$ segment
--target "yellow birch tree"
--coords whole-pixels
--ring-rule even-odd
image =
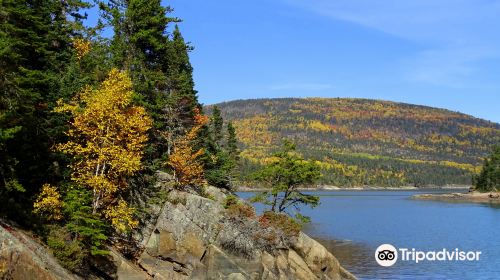
[[[72,102],[65,104],[59,101],[56,111],[70,113],[72,118],[67,135],[70,140],[66,143],[57,145],[56,149],[73,157],[71,166],[72,172],[72,180],[81,186],[89,188],[93,194],[92,204],[93,214],[104,212],[106,217],[110,220],[115,228],[121,231],[128,228],[132,228],[137,224],[130,214],[124,215],[124,219],[117,219],[114,211],[118,210],[122,213],[133,213],[133,209],[127,209],[126,203],[118,197],[119,192],[127,188],[126,178],[140,170],[144,146],[147,139],[147,131],[151,126],[152,121],[147,115],[143,107],[131,105],[133,96],[132,83],[126,72],[112,69],[107,78],[97,89],[85,88]]]

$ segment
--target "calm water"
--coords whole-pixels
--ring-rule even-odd
[[[313,222],[305,228],[306,232],[321,242],[335,254],[341,264],[360,279],[500,279],[500,207],[486,204],[457,203],[411,200],[411,196],[420,192],[414,191],[331,191],[327,192],[314,192],[321,197],[321,205],[314,209],[304,208],[303,213],[311,217]],[[375,248],[384,243],[392,244],[397,248],[413,248],[423,251],[448,249],[453,250],[457,248],[464,251],[482,251],[480,260],[474,262],[460,261],[410,262],[398,261],[393,267],[380,267],[374,259]],[[243,198],[251,197],[253,193],[238,193]],[[433,191],[439,193],[447,191]]]

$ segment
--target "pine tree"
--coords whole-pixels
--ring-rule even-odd
[[[495,146],[490,156],[485,159],[483,166],[479,175],[474,178],[475,188],[480,191],[488,192],[493,191],[500,191],[500,146]]]
[[[188,131],[193,125],[194,110],[200,106],[196,95],[197,93],[194,89],[194,83],[192,73],[193,69],[190,63],[188,54],[193,48],[186,43],[177,25],[176,25],[173,32],[172,38],[169,42],[164,63],[167,67],[167,86],[168,98],[166,106],[163,109],[163,118],[166,129],[165,130],[167,149],[167,154],[170,154],[172,147],[172,143],[179,137]]]
[[[213,139],[214,143],[219,147],[221,146],[221,141],[223,138],[223,118],[222,118],[220,109],[216,106],[214,106],[212,112],[211,120],[210,122],[212,133],[211,132]]]
[[[239,159],[239,151],[237,145],[237,140],[236,131],[232,123],[233,122],[228,122],[227,125],[227,134],[226,149],[228,152],[232,160],[236,163]]]
[[[173,36],[168,49],[168,86],[170,97],[170,106],[174,105],[179,106],[180,110],[179,118],[185,121],[183,127],[189,127],[192,125],[193,113],[195,108],[199,107],[199,105],[194,87],[194,82],[192,74],[193,69],[189,60],[189,52],[194,49],[185,42],[178,25],[176,25],[173,32]]]
[[[220,188],[231,189],[234,175],[234,170],[237,164],[238,158],[238,153],[236,145],[236,136],[234,128],[229,122],[228,127],[224,131],[224,121],[221,115],[221,111],[215,106],[214,106],[209,124],[201,130],[199,144],[204,149],[205,153],[203,157],[206,178],[209,184]]]
[[[61,135],[60,131],[52,129],[55,125],[50,115],[59,93],[59,79],[65,68],[66,63],[72,55],[71,39],[81,28],[81,16],[77,10],[88,5],[79,1],[59,1],[51,0],[30,2],[29,5],[21,1],[8,0],[0,2],[0,76],[0,121],[1,129],[0,146],[2,157],[0,164],[0,190],[10,189],[27,190],[23,195],[10,195],[12,210],[17,202],[32,204],[26,199],[36,192],[46,180],[53,181],[58,179],[52,162],[56,159],[50,148]]]
[[[199,106],[192,76],[192,69],[189,59],[188,53],[192,48],[186,44],[177,25],[170,36],[167,31],[170,23],[179,22],[178,18],[168,16],[173,10],[169,7],[162,7],[160,0],[148,1],[142,0],[120,1],[112,1],[107,5],[101,4],[101,8],[106,11],[106,17],[109,23],[113,25],[115,32],[111,47],[115,65],[120,68],[129,70],[132,76],[134,91],[138,93],[137,103],[145,107],[153,119],[153,128],[150,132],[149,143],[146,153],[149,170],[160,168],[160,164],[172,151],[172,146],[175,140],[187,132],[193,124],[194,109]]]
[[[65,195],[63,201],[63,210],[67,221],[65,227],[72,235],[74,241],[81,240],[83,244],[91,255],[104,255],[108,253],[103,248],[104,243],[107,239],[106,234],[106,229],[108,228],[102,218],[92,212],[92,194],[90,190],[77,187],[70,186]]]

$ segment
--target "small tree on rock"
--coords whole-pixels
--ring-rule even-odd
[[[285,212],[290,207],[294,207],[297,211],[296,218],[306,222],[308,218],[299,214],[299,204],[308,205],[312,207],[319,205],[319,197],[306,194],[298,190],[298,188],[314,184],[321,175],[319,168],[314,162],[305,160],[297,153],[295,144],[289,141],[285,141],[281,150],[273,154],[268,164],[261,170],[254,174],[254,178],[272,188],[255,196],[252,200],[258,202],[271,206],[271,211],[278,212]]]

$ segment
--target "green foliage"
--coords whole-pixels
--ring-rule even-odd
[[[67,218],[66,228],[72,235],[76,239],[81,240],[82,243],[91,255],[105,255],[109,252],[103,249],[104,242],[107,240],[106,231],[108,227],[104,221],[97,215],[93,214],[91,205],[92,195],[89,190],[81,188],[76,188],[70,187],[67,192],[63,200],[64,202],[64,213]]]
[[[476,189],[483,192],[500,191],[500,146],[495,146],[490,156],[485,159],[482,169],[479,175],[474,180]]]
[[[252,198],[252,202],[259,202],[265,205],[271,206],[271,211],[276,212],[285,212],[289,206],[295,207],[299,212],[299,205],[302,204],[314,207],[319,204],[319,197],[302,193],[298,188],[311,185],[315,183],[320,178],[321,174],[316,163],[304,160],[296,151],[295,144],[285,139],[282,149],[272,155],[271,161],[261,170],[254,174],[254,178],[259,181],[270,187],[271,189],[258,194]]]
[[[109,25],[114,28],[114,35],[110,45],[111,59],[115,67],[129,70],[137,97],[137,103],[146,108],[153,121],[153,127],[150,131],[149,142],[145,155],[147,161],[146,170],[150,173],[159,168],[172,151],[174,141],[188,131],[193,124],[194,110],[198,105],[188,53],[192,48],[184,40],[177,25],[172,33],[168,32],[171,23],[180,22],[177,18],[167,16],[172,12],[172,8],[162,6],[159,0],[148,1],[142,0],[125,1],[117,0],[99,4],[104,13],[104,17]]]
[[[205,165],[204,163],[205,171],[205,177],[209,184],[217,187],[231,189],[231,177],[232,171],[235,167],[234,162],[231,161],[227,152],[220,149],[218,149],[212,152],[214,153],[207,152],[205,156]]]
[[[30,225],[31,199],[42,184],[48,181],[56,181],[62,179],[57,166],[58,159],[51,150],[51,146],[63,136],[60,130],[56,129],[59,125],[51,117],[51,112],[60,92],[60,79],[66,68],[66,64],[72,55],[71,38],[82,31],[81,21],[83,17],[78,10],[89,5],[80,1],[61,1],[51,0],[26,3],[22,1],[5,0],[0,2],[0,149],[0,189],[10,188],[23,189],[24,193],[11,193],[8,197],[10,205],[20,205],[15,215],[10,217],[26,225]]]
[[[47,238],[47,244],[52,251],[53,254],[57,259],[62,266],[71,271],[76,272],[83,267],[86,256],[86,251],[81,242],[77,239],[73,238],[70,232],[64,227],[52,226],[50,230],[49,234]]]
[[[92,256],[106,254],[107,235],[114,234],[100,216],[92,212],[92,199],[95,194],[79,185],[69,186],[71,178],[83,168],[68,169],[68,162],[81,160],[81,167],[95,160],[102,176],[115,171],[109,168],[117,162],[100,164],[101,156],[85,159],[78,154],[75,159],[57,152],[55,148],[62,143],[68,143],[68,135],[74,135],[77,143],[83,135],[68,125],[75,121],[75,115],[54,112],[60,99],[64,103],[82,96],[85,88],[92,88],[104,81],[111,69],[129,70],[132,75],[133,105],[142,105],[153,120],[153,125],[144,154],[146,161],[139,175],[132,179],[115,172],[117,187],[134,186],[116,197],[102,197],[101,192],[96,195],[110,203],[118,203],[113,210],[103,213],[114,222],[132,217],[133,208],[124,207],[126,201],[146,201],[155,190],[152,183],[153,173],[172,153],[173,143],[184,136],[194,125],[195,110],[200,108],[194,87],[189,52],[193,49],[184,39],[178,26],[170,25],[181,20],[169,16],[172,8],[162,6],[160,0],[126,0],[96,1],[102,12],[96,27],[83,27],[83,10],[91,5],[80,0],[60,1],[56,0],[28,1],[2,0],[0,6],[0,214],[24,226],[44,229],[51,228],[46,240],[63,266],[76,271]],[[228,176],[234,165],[227,159],[233,157],[221,148],[224,142],[223,121],[217,124],[218,137],[208,155],[213,164],[209,177],[220,185],[226,185]],[[51,199],[37,201],[39,206],[57,202],[57,220],[40,219],[32,213],[34,201],[44,183],[54,186]],[[109,39],[99,36],[106,24],[114,29],[113,38]],[[156,191],[158,201],[168,199],[164,193]],[[105,154],[116,152],[112,149],[100,150]],[[133,163],[129,161],[119,166],[125,167]],[[104,100],[95,105],[105,107]],[[177,203],[186,203],[185,199],[179,198]],[[130,140],[128,135],[118,140]],[[141,146],[136,153],[142,156]],[[87,144],[83,149],[93,148]]]
[[[223,207],[226,209],[230,206],[238,203],[239,200],[237,196],[231,194],[227,196],[226,196],[225,200],[223,204]]]
[[[204,149],[205,153],[203,158],[205,171],[205,177],[210,185],[222,188],[231,189],[235,175],[233,174],[239,160],[238,155],[236,135],[234,127],[229,123],[224,131],[224,122],[219,109],[215,107],[211,110],[212,114],[209,124],[201,130],[199,143],[200,147]]]
[[[239,160],[239,152],[237,144],[238,142],[236,132],[236,130],[233,125],[232,122],[228,122],[227,125],[227,136],[226,149],[233,163],[236,164]]]
[[[221,141],[223,137],[222,131],[223,129],[223,118],[222,118],[220,109],[216,106],[214,106],[212,111],[212,115],[210,119],[210,123],[213,140],[217,146],[221,146]]]

